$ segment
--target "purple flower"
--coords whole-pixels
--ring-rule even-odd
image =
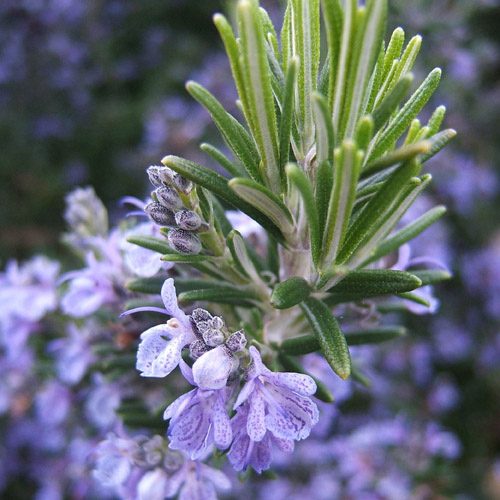
[[[308,397],[316,392],[316,385],[312,378],[307,375],[296,373],[279,373],[273,372],[263,365],[259,351],[252,345],[249,350],[253,360],[253,364],[247,375],[247,382],[241,391],[234,406],[236,408],[246,402],[249,406],[247,429],[249,437],[255,441],[261,441],[268,429],[276,438],[299,440],[307,438],[312,428],[318,421],[319,413],[316,404]]]
[[[164,413],[164,420],[170,419],[168,434],[171,449],[186,451],[194,461],[205,455],[207,451],[215,444],[220,450],[228,448],[232,440],[232,429],[226,407],[226,403],[233,390],[227,386],[220,390],[204,390],[198,387],[180,397],[167,407]],[[196,385],[191,369],[181,360],[181,368],[184,376],[192,385]]]
[[[70,272],[65,274],[62,278],[63,281],[70,280],[69,288],[63,297],[61,302],[61,306],[64,313],[70,316],[78,318],[87,316],[98,310],[102,305],[112,303],[116,301],[117,297],[113,287],[113,283],[109,275],[110,263],[106,261],[98,261],[93,253],[88,253],[86,259],[87,267],[80,270]]]
[[[140,371],[142,376],[149,377],[165,377],[179,364],[182,348],[196,339],[188,317],[178,306],[173,278],[169,278],[162,285],[161,295],[166,309],[161,311],[173,317],[167,323],[152,327],[141,334],[141,342],[138,348],[136,368]],[[147,310],[147,308],[139,308],[128,312],[135,312],[141,310]]]
[[[179,491],[179,500],[217,500],[216,490],[227,491],[231,488],[231,483],[225,474],[202,463],[185,461],[181,468],[169,478],[165,495],[168,498],[174,497]]]
[[[249,417],[249,405],[243,405],[238,408],[237,413],[231,421],[234,432],[234,441],[228,454],[228,458],[235,470],[239,471],[244,470],[250,465],[259,475],[263,470],[269,469],[272,458],[272,447],[274,446],[284,453],[291,453],[294,448],[294,444],[293,440],[277,438],[271,433],[266,431],[263,438],[258,441],[252,440],[249,436],[247,428]]]

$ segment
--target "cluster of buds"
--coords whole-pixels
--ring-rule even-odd
[[[197,338],[189,344],[190,355],[192,359],[196,360],[210,351],[218,351],[211,353],[221,359],[229,360],[231,367],[228,373],[235,373],[239,366],[239,361],[235,354],[244,350],[247,342],[244,330],[240,330],[232,333],[230,333],[226,327],[223,319],[219,316],[213,316],[207,311],[201,308],[196,308],[189,317],[192,329]]]
[[[208,226],[197,213],[185,207],[182,196],[186,197],[191,193],[193,186],[191,182],[167,167],[161,166],[150,166],[147,170],[150,182],[157,188],[151,194],[153,201],[145,206],[144,210],[153,222],[160,226],[170,228],[167,237],[169,244],[175,251],[185,254],[197,254],[202,250],[201,240],[193,233],[208,229]]]

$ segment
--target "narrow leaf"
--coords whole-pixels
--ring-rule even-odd
[[[297,62],[296,58],[291,58],[288,64],[285,85],[285,90],[283,95],[279,134],[280,176],[284,185],[284,169],[289,160],[290,145],[294,106],[294,94],[297,66]]]
[[[227,244],[237,268],[243,275],[257,280],[258,275],[257,271],[253,263],[248,254],[243,237],[238,231],[232,229],[227,238]]]
[[[172,253],[177,253],[169,245],[167,241],[152,236],[140,235],[130,235],[126,240],[130,243],[132,243],[144,248],[157,252],[161,254]]]
[[[380,105],[375,108],[372,114],[374,121],[374,131],[377,132],[387,121],[403,100],[410,88],[413,81],[413,75],[410,73],[401,78],[394,87],[391,92],[387,94],[380,104]]]
[[[148,294],[152,294],[159,295],[163,284],[165,281],[165,277],[153,277],[149,278],[138,278],[128,281],[125,285],[127,289],[134,292]]]
[[[315,122],[316,136],[316,158],[318,163],[327,160],[332,164],[333,163],[334,137],[333,125],[327,102],[324,96],[316,92],[312,94],[312,99]]]
[[[239,164],[232,161],[223,154],[220,150],[213,146],[204,142],[200,147],[203,151],[207,153],[225,169],[229,173],[234,177],[247,177],[248,175],[247,171]]]
[[[229,146],[242,163],[252,178],[258,182],[263,182],[261,174],[258,167],[259,155],[252,138],[246,130],[233,116],[229,114],[211,93],[203,87],[195,82],[190,81],[186,84],[186,88],[193,98],[195,99],[206,108],[223,137]]]
[[[162,261],[172,262],[187,263],[197,263],[206,261],[211,259],[211,257],[207,255],[197,255],[183,254],[177,253],[175,254],[166,254],[161,257]]]
[[[294,223],[293,218],[288,209],[281,200],[267,188],[249,179],[241,178],[236,178],[229,181],[228,186],[241,198],[266,216],[285,234],[291,234],[294,230]]]
[[[432,71],[399,112],[389,125],[383,132],[377,141],[369,157],[369,162],[373,161],[384,153],[389,147],[405,130],[427,102],[435,90],[440,80],[441,74],[441,70],[437,68]]]
[[[247,93],[250,114],[252,118],[250,125],[258,147],[262,161],[263,174],[272,192],[280,192],[280,186],[277,126],[271,82],[270,71],[265,44],[264,34],[262,28],[257,2],[253,0],[243,0],[238,3],[239,30],[241,39],[242,65]]]
[[[293,277],[276,285],[271,295],[270,300],[271,304],[277,309],[287,309],[296,305],[308,298],[310,294],[311,290],[306,280],[300,277]]]
[[[380,171],[397,164],[411,160],[418,155],[423,155],[423,156],[431,151],[432,145],[431,141],[424,140],[405,146],[385,155],[366,165],[363,170],[361,176],[366,177]]]
[[[376,261],[396,250],[403,245],[417,236],[443,216],[446,212],[446,208],[443,206],[437,206],[427,212],[411,223],[409,224],[381,243],[375,248],[373,255],[362,264],[365,266]]]
[[[316,299],[309,297],[306,301],[301,303],[301,307],[316,336],[326,360],[330,365],[334,372],[344,379],[348,378],[351,372],[351,360],[349,350],[344,336],[337,321],[326,304]]]
[[[395,170],[364,208],[350,229],[336,261],[339,263],[345,262],[372,231],[372,228],[377,227],[384,218],[396,200],[396,193],[400,192],[405,186],[413,175],[419,171],[419,166],[413,162],[408,162]]]
[[[344,15],[342,5],[340,0],[322,0],[321,4],[326,27],[328,50],[328,103],[331,110],[333,103],[333,95],[340,50],[340,40],[342,31],[343,19]]]
[[[349,141],[344,141],[340,149],[335,150],[335,160],[334,183],[330,198],[326,228],[323,240],[324,254],[323,263],[329,265],[335,258],[339,248],[342,244],[345,236],[353,204],[355,199],[356,188],[361,166],[361,156],[353,143]]]
[[[418,277],[422,282],[422,286],[430,285],[435,284],[449,279],[453,276],[449,272],[441,269],[437,270],[438,269],[426,270],[411,270],[411,273]]]
[[[363,26],[359,28],[354,53],[351,60],[351,67],[349,71],[349,82],[345,105],[345,114],[343,118],[343,129],[345,132],[341,137],[353,138],[357,123],[360,116],[363,111],[363,104],[365,100],[368,87],[368,83],[376,62],[385,31],[386,20],[387,16],[387,0],[370,0],[367,4],[367,9],[364,18]]]
[[[421,286],[423,282],[415,276],[407,272],[403,271],[380,269],[363,269],[349,272],[342,280],[329,290],[329,293],[336,297],[345,296],[355,297],[353,300],[405,292],[411,291]]]
[[[174,156],[168,156],[162,159],[162,163],[171,168],[185,177],[209,190],[217,196],[221,198],[248,215],[260,224],[268,231],[279,241],[283,241],[283,237],[281,233],[274,223],[266,216],[238,196],[232,189],[228,187],[228,181],[224,177],[194,162]]]
[[[402,28],[398,27],[393,32],[386,51],[385,54],[383,64],[382,81],[386,78],[390,71],[392,67],[394,60],[399,59],[404,44],[405,34]]]
[[[438,153],[441,149],[447,145],[449,141],[455,137],[457,133],[454,129],[447,129],[437,133],[431,137],[427,140],[430,144],[429,152],[422,154],[421,159],[422,163],[426,161]]]
[[[286,173],[288,178],[297,188],[300,193],[307,218],[310,244],[313,263],[317,265],[321,249],[320,246],[320,236],[318,212],[312,187],[310,181],[298,166],[294,164],[288,164],[286,168]]]
[[[229,286],[222,286],[216,288],[202,289],[183,292],[179,295],[179,301],[190,302],[200,301],[228,303],[239,303],[241,301],[241,305],[248,303],[245,301],[256,301],[260,299],[251,291]]]
[[[319,223],[320,241],[323,241],[325,227],[327,223],[328,209],[331,194],[333,186],[333,167],[331,163],[327,161],[324,161],[318,164],[315,191],[316,203]]]

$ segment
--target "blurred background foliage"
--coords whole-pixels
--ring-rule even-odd
[[[93,185],[112,213],[119,214],[117,199],[125,195],[144,196],[148,189],[144,169],[168,153],[208,163],[196,144],[208,138],[219,141],[206,112],[188,98],[183,82],[192,77],[207,86],[229,108],[234,110],[234,91],[211,15],[215,11],[231,12],[231,0],[84,0],[8,0],[0,3],[0,162],[0,253],[3,265],[9,257],[24,258],[37,252],[58,253],[65,194],[77,185]],[[458,434],[464,450],[453,470],[455,488],[476,498],[500,499],[500,175],[500,3],[495,0],[439,0],[390,0],[390,28],[402,25],[409,37],[419,33],[425,37],[416,70],[418,78],[438,64],[445,72],[434,103],[448,106],[446,126],[456,128],[460,134],[449,149],[440,153],[430,167],[435,179],[431,194],[434,202],[445,203],[450,209],[444,225],[427,241],[438,246],[438,239],[447,239],[440,247],[456,278],[438,290],[442,308],[437,318],[409,317],[412,341],[410,359],[418,376],[431,363],[433,381],[444,378],[458,395],[454,404],[438,415],[441,423]],[[424,381],[415,391],[423,397],[393,402],[394,411],[432,412],[426,405],[429,387]],[[262,2],[272,12],[280,13],[279,1]]]

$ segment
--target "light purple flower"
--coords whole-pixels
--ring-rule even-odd
[[[227,491],[231,488],[231,484],[225,473],[198,462],[185,461],[179,470],[170,477],[167,485],[166,498],[172,498],[179,492],[178,500],[217,500],[216,490],[223,491]]]
[[[182,450],[188,453],[193,461],[205,455],[207,451],[215,444],[220,450],[228,448],[232,440],[232,428],[226,408],[226,403],[233,389],[226,387],[220,390],[204,390],[198,387],[181,396],[168,406],[164,413],[164,420],[170,419],[168,434],[171,449]],[[181,368],[184,376],[192,385],[196,385],[191,369],[181,359]]]
[[[247,426],[247,431],[250,438],[255,441],[262,441],[268,429],[276,438],[299,440],[307,438],[312,428],[318,421],[319,413],[316,404],[308,397],[314,394],[317,388],[313,379],[307,375],[296,373],[273,372],[263,365],[259,351],[252,345],[249,350],[253,360],[253,365],[247,376],[247,382],[241,391],[234,406],[236,408],[246,402],[249,406]]]
[[[56,361],[56,369],[58,377],[61,381],[71,385],[77,384],[82,379],[91,363],[95,361],[96,357],[92,352],[90,342],[97,329],[97,325],[90,323],[79,329],[74,323],[69,323],[66,329],[67,336],[51,341],[48,347],[48,351],[54,354]]]
[[[93,313],[103,305],[115,302],[117,298],[112,281],[109,275],[110,267],[110,263],[106,261],[98,261],[93,253],[88,253],[86,257],[87,267],[80,270],[74,271],[67,273],[62,277],[63,281],[70,280],[69,288],[63,297],[61,302],[61,306],[64,313],[70,316],[78,318],[87,316]]]
[[[273,446],[285,453],[291,453],[294,448],[294,440],[277,438],[271,433],[266,431],[263,438],[258,441],[252,440],[249,436],[247,428],[249,417],[249,405],[243,405],[238,408],[237,413],[231,420],[234,433],[234,440],[228,454],[228,458],[236,471],[246,470],[249,465],[259,474],[264,470],[269,469],[272,458],[272,450]]]
[[[141,342],[138,348],[136,368],[140,371],[142,376],[149,377],[165,377],[179,364],[182,348],[196,339],[188,317],[178,306],[173,278],[169,278],[163,284],[161,294],[165,307],[164,313],[173,317],[166,323],[152,327],[141,334]],[[148,310],[139,308],[133,311]]]
[[[203,390],[214,390],[221,389],[226,386],[227,380],[230,374],[238,368],[239,362],[235,355],[224,345],[220,345],[209,351],[204,354],[196,360],[193,366],[193,372],[194,384]]]
[[[124,262],[131,272],[140,277],[151,277],[155,275],[162,269],[170,269],[174,263],[165,262],[161,261],[160,256],[157,252],[150,250],[126,241],[129,236],[139,235],[154,236],[159,236],[159,227],[149,222],[140,224],[125,233],[121,246],[124,256]]]

